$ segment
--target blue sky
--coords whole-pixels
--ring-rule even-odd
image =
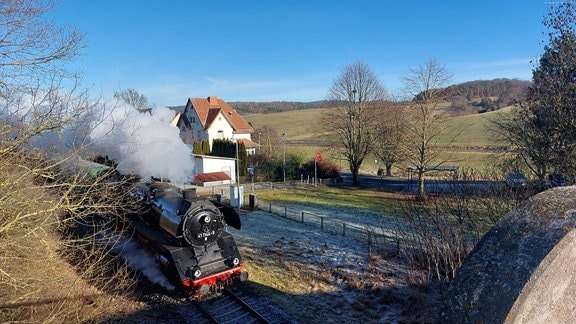
[[[51,14],[55,24],[72,26],[84,33],[87,47],[72,67],[84,72],[84,82],[94,95],[112,96],[114,91],[132,88],[147,96],[154,104],[167,106],[184,105],[189,97],[217,96],[227,101],[312,101],[325,99],[330,86],[345,66],[357,60],[362,60],[369,65],[386,88],[394,95],[401,95],[401,80],[410,70],[434,58],[453,74],[453,83],[502,77],[530,80],[534,62],[543,51],[544,29],[542,23],[551,2],[540,0],[479,0],[473,1],[429,0],[395,1],[379,0],[255,1],[133,0],[60,0],[60,4]]]

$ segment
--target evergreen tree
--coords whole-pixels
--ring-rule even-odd
[[[246,176],[247,174],[248,160],[248,156],[244,143],[241,142],[239,145],[238,150],[239,159],[240,163],[239,168],[239,172],[241,176]]]
[[[212,151],[210,155],[214,156],[229,157],[234,158],[236,155],[236,144],[231,141],[232,140],[226,139],[215,139],[213,142],[212,147]]]
[[[209,141],[205,140],[207,141],[202,141],[201,147],[202,146],[201,150],[204,155],[210,155],[211,151],[210,149],[210,145]]]
[[[241,141],[238,145],[238,157],[236,156],[237,152],[236,143],[228,139],[216,139],[213,141],[212,152],[210,155],[215,156],[227,157],[232,158],[239,158],[239,172],[241,176],[245,176],[247,172],[248,161],[248,157],[245,146]]]
[[[497,123],[501,128],[504,135],[509,142],[518,148],[518,155],[533,172],[536,177],[543,181],[548,172],[561,172],[572,177],[576,175],[573,169],[576,162],[576,37],[574,30],[576,23],[576,3],[572,0],[562,3],[553,5],[548,16],[544,21],[544,25],[549,29],[549,42],[544,48],[544,52],[533,72],[533,84],[528,90],[526,98],[511,118]]]
[[[193,154],[197,154],[200,155],[204,154],[202,150],[201,143],[197,141],[194,141],[193,146]]]

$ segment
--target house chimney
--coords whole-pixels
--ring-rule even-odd
[[[208,96],[208,102],[210,106],[217,106],[218,104],[218,98],[214,96],[210,96],[209,98]]]

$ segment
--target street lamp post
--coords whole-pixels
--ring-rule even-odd
[[[237,203],[238,215],[240,215],[240,198],[240,185],[239,166],[239,151],[238,147],[239,147],[238,143],[238,139],[234,139],[235,144],[236,148],[236,187],[237,199]]]
[[[314,161],[314,181],[313,185],[316,186],[317,182],[317,168],[318,156],[315,156]]]
[[[380,176],[380,186],[382,189],[383,185],[383,177],[384,173],[382,169],[379,167],[378,166],[378,161],[376,158],[375,163],[377,171],[377,175]]]
[[[263,133],[259,132],[258,135],[259,135],[258,138],[258,145],[259,143],[258,152],[260,153],[262,152],[261,145],[262,145],[261,142],[261,134]]]
[[[285,131],[282,135],[283,137],[283,182],[287,181],[286,180],[286,167],[285,156],[286,152],[285,147],[285,138],[287,134]]]

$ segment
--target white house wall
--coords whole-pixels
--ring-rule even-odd
[[[236,183],[236,167],[235,165],[236,159],[232,158],[221,157],[202,155],[193,155],[197,174],[202,173],[223,172],[230,176],[232,183]]]
[[[233,134],[233,128],[225,117],[220,112],[213,122],[207,130],[209,138],[210,143],[210,147],[212,147],[213,140],[218,138],[225,139],[231,139]],[[219,131],[222,131],[222,137],[219,136]]]
[[[217,116],[208,129],[204,129],[203,125],[202,125],[195,109],[193,109],[192,105],[188,104],[183,112],[191,125],[190,135],[187,134],[181,130],[181,137],[187,136],[195,141],[209,141],[210,148],[211,146],[212,148],[213,140],[218,138],[234,140],[235,139],[246,139],[251,140],[251,133],[234,133],[234,129],[222,112]],[[222,132],[220,136],[219,131],[223,131]]]
[[[251,140],[251,133],[244,133],[246,134],[237,133],[235,134],[231,125],[221,112],[218,116],[210,126],[207,131],[210,139],[210,147],[212,147],[212,143],[214,139],[219,139],[217,138],[226,139],[246,139]],[[219,135],[221,130],[221,136]]]
[[[185,109],[185,114],[187,118],[191,125],[192,137],[195,141],[203,141],[210,140],[208,132],[205,131],[202,125],[195,109],[191,105],[187,105]],[[211,141],[210,144],[211,147]]]

